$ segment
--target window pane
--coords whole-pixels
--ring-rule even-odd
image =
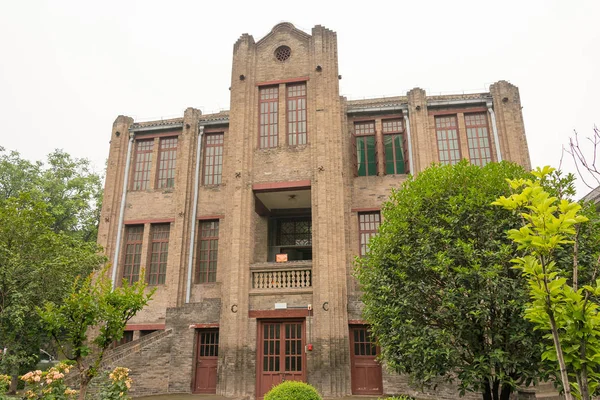
[[[469,157],[472,164],[476,165],[483,166],[492,161],[491,158],[491,154],[489,134],[487,123],[487,113],[478,113],[476,114],[465,114],[465,122],[467,133],[469,153]]]
[[[436,117],[435,121],[436,123],[436,131],[438,146],[439,161],[443,164],[456,164],[461,158],[458,140],[458,129],[456,116],[444,116],[442,117]]]
[[[221,184],[223,155],[224,133],[217,133],[215,134],[207,134],[205,139],[204,160],[203,177],[205,185],[217,185]]]
[[[149,188],[150,174],[151,169],[154,140],[150,139],[148,140],[140,140],[136,141],[135,162],[134,167],[133,190],[145,190]]]
[[[216,221],[201,221],[199,227],[199,239],[197,255],[196,283],[216,282],[217,257],[218,251],[219,221],[215,220]]]

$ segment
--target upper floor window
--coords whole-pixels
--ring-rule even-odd
[[[486,113],[479,113],[475,114],[464,114],[468,145],[470,162],[475,165],[483,166],[492,161],[488,126]]]
[[[438,148],[439,160],[441,164],[448,164],[453,165],[459,162],[461,158],[458,136],[457,118],[455,114],[450,116],[439,116],[435,118],[436,131]]]
[[[403,121],[402,119],[391,119],[382,121],[382,128],[385,159],[385,174],[404,174],[408,172],[408,161],[407,146],[405,142],[406,139],[404,134]]]
[[[143,236],[143,225],[133,225],[125,227],[125,249],[123,273],[122,278],[130,284],[138,281],[139,279],[141,260]]]
[[[175,184],[176,158],[178,137],[173,137],[171,138],[161,138],[159,144],[158,164],[157,185],[158,188],[173,188]]]
[[[152,157],[154,145],[154,139],[149,139],[147,140],[138,140],[136,143],[135,160],[133,182],[133,190],[145,190],[149,188],[151,167],[152,163]]]
[[[218,246],[219,234],[219,220],[213,220],[209,221],[201,221],[199,227],[199,236],[197,254],[196,283],[201,283],[216,282],[216,281]]]
[[[222,176],[223,155],[224,133],[209,133],[211,134],[206,134],[204,156],[203,181],[205,185],[217,185],[221,184]]]
[[[166,275],[170,229],[170,224],[157,224],[151,226],[151,237],[150,260],[148,271],[148,284],[152,285],[165,284]]]
[[[373,212],[361,212],[358,214],[359,220],[359,243],[360,247],[359,249],[359,253],[361,257],[366,255],[368,251],[368,244],[371,238],[377,234],[381,222],[380,211],[375,211]]]
[[[377,175],[377,161],[375,133],[375,121],[367,121],[365,122],[354,122],[355,141],[356,161],[356,170],[358,176],[366,176]]]
[[[259,112],[260,116],[259,123],[259,147],[262,148],[278,147],[278,103],[279,99],[277,86],[271,86],[269,87],[261,87],[259,91]]]
[[[307,115],[306,92],[306,83],[287,85],[287,122],[288,128],[287,132],[288,136],[288,145],[292,146],[299,145],[303,145],[307,143]]]

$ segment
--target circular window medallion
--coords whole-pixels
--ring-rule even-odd
[[[291,50],[289,47],[284,45],[279,47],[275,50],[275,57],[278,61],[283,62],[289,59],[291,55]]]

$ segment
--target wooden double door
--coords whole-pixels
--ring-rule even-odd
[[[258,332],[257,375],[257,398],[262,399],[267,392],[274,386],[286,380],[306,381],[305,333],[305,327],[304,320],[266,320],[259,321]]]
[[[358,395],[378,395],[383,393],[382,370],[381,366],[376,359],[379,353],[379,349],[367,326],[363,325],[352,325],[350,328],[350,341],[352,393]]]
[[[196,337],[195,370],[193,389],[193,393],[207,393],[212,394],[216,393],[218,356],[219,346],[219,329],[198,329]]]

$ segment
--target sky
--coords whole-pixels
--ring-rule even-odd
[[[351,99],[404,95],[413,87],[422,87],[429,95],[482,91],[498,80],[507,80],[519,87],[532,166],[559,166],[563,148],[576,129],[583,141],[593,135],[593,125],[600,125],[600,1],[590,0],[416,1],[288,1],[138,1],[0,0],[0,145],[31,160],[42,160],[55,149],[63,149],[74,157],[90,159],[98,172],[103,172],[108,153],[112,123],[119,114],[141,120],[180,117],[188,106],[201,109],[203,114],[228,109],[233,45],[242,33],[250,33],[257,41],[284,20],[309,33],[313,26],[322,25],[337,32],[341,94]],[[576,171],[568,155],[561,165],[566,172]],[[579,182],[578,196],[589,190]],[[590,157],[594,147],[586,144],[584,149]]]

